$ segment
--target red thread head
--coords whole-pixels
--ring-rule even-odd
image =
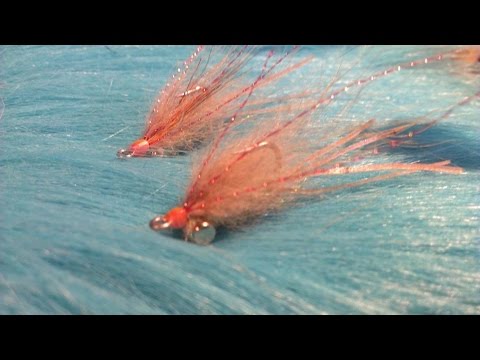
[[[157,231],[171,229],[183,229],[187,224],[188,218],[186,209],[182,207],[178,207],[171,209],[168,213],[163,216],[158,216],[150,221],[150,226],[153,230]]]
[[[142,138],[135,141],[127,148],[129,149],[122,149],[117,152],[117,156],[120,157],[140,157],[145,156],[150,148],[150,144],[147,140]]]
[[[143,139],[138,139],[129,146],[129,150],[133,152],[133,156],[140,156],[145,155],[145,154],[148,150],[150,146],[149,142],[147,140]]]
[[[172,209],[164,216],[164,220],[169,223],[170,223],[170,227],[176,229],[181,229],[185,227],[187,222],[187,212],[185,208],[181,207],[177,207]]]

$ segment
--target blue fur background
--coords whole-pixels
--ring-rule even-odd
[[[190,46],[0,46],[0,111],[4,110],[0,125],[0,314],[141,314],[145,313],[166,314],[360,314],[364,313],[413,314],[480,313],[480,144],[479,100],[456,110],[452,116],[420,137],[424,143],[449,142],[431,149],[403,150],[382,156],[408,161],[449,159],[467,171],[463,176],[423,173],[335,193],[265,219],[238,232],[223,232],[213,246],[199,247],[149,230],[148,220],[176,205],[188,180],[191,156],[121,161],[114,154],[140,134],[152,100],[174,70],[195,48]],[[434,110],[441,111],[480,89],[480,75],[459,70],[453,66],[439,64],[404,71],[378,81],[364,90],[344,121],[376,119],[379,123],[425,115]],[[312,46],[303,48],[299,56],[313,54],[318,59],[311,65],[319,71],[300,71],[278,88],[279,94],[299,86],[303,82],[314,84],[329,80],[340,66],[350,69],[344,81],[364,76],[401,62],[436,53],[439,49],[426,47],[358,47]],[[262,52],[257,59],[260,65],[264,59]],[[317,121],[328,121],[327,113]]]

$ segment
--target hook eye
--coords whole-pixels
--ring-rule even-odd
[[[203,221],[196,225],[191,233],[187,235],[187,240],[195,243],[201,245],[208,245],[212,242],[215,237],[216,231],[215,227],[211,224],[205,221]]]
[[[125,149],[121,149],[117,151],[117,157],[120,158],[129,158],[133,156],[133,151]]]
[[[171,222],[165,221],[165,218],[162,216],[157,216],[151,220],[149,224],[151,229],[155,231],[160,231],[170,229]]]

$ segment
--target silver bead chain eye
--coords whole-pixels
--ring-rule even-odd
[[[215,237],[216,231],[215,227],[211,224],[205,221],[204,221],[197,224],[191,233],[187,235],[187,240],[195,243],[201,245],[208,245],[212,242]]]

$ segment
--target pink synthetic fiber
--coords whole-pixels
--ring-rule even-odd
[[[245,110],[248,96],[231,118],[227,126],[221,129],[209,148],[199,158],[192,172],[192,178],[181,207],[175,208],[164,216],[155,218],[150,224],[154,230],[170,228],[183,229],[186,240],[204,243],[212,240],[214,231],[196,241],[193,235],[200,230],[220,227],[235,228],[264,214],[290,206],[300,199],[423,171],[454,174],[462,174],[463,168],[450,165],[450,161],[446,160],[428,164],[423,163],[379,162],[378,149],[385,146],[397,147],[410,144],[416,135],[429,129],[438,121],[447,117],[456,107],[461,106],[480,96],[480,92],[463,99],[435,119],[417,119],[385,129],[376,128],[374,119],[353,126],[349,125],[339,128],[337,123],[327,127],[315,127],[315,119],[337,96],[351,88],[363,86],[374,80],[408,67],[413,67],[444,60],[446,53],[396,66],[336,89],[334,80],[313,98],[297,103],[293,102],[282,107],[282,111],[269,111],[262,114],[259,121]],[[321,178],[339,176],[346,180],[334,185],[321,184]],[[352,179],[346,174],[370,174],[360,179]],[[246,132],[238,130],[245,124],[252,125]]]
[[[213,46],[207,47],[199,46],[191,57],[184,62],[183,66],[156,98],[146,122],[145,128],[141,138],[137,140],[126,149],[118,152],[118,156],[151,156],[174,155],[183,151],[189,151],[209,139],[225,125],[225,121],[253,91],[257,91],[278,80],[309,62],[309,58],[281,67],[285,59],[297,51],[297,47],[293,47],[284,54],[276,56],[271,51],[266,57],[262,73],[257,79],[251,80],[249,72],[253,56],[257,53],[257,48],[248,46],[239,46],[231,47]],[[256,101],[249,103],[245,110],[259,108],[271,101],[264,97],[258,96]]]

